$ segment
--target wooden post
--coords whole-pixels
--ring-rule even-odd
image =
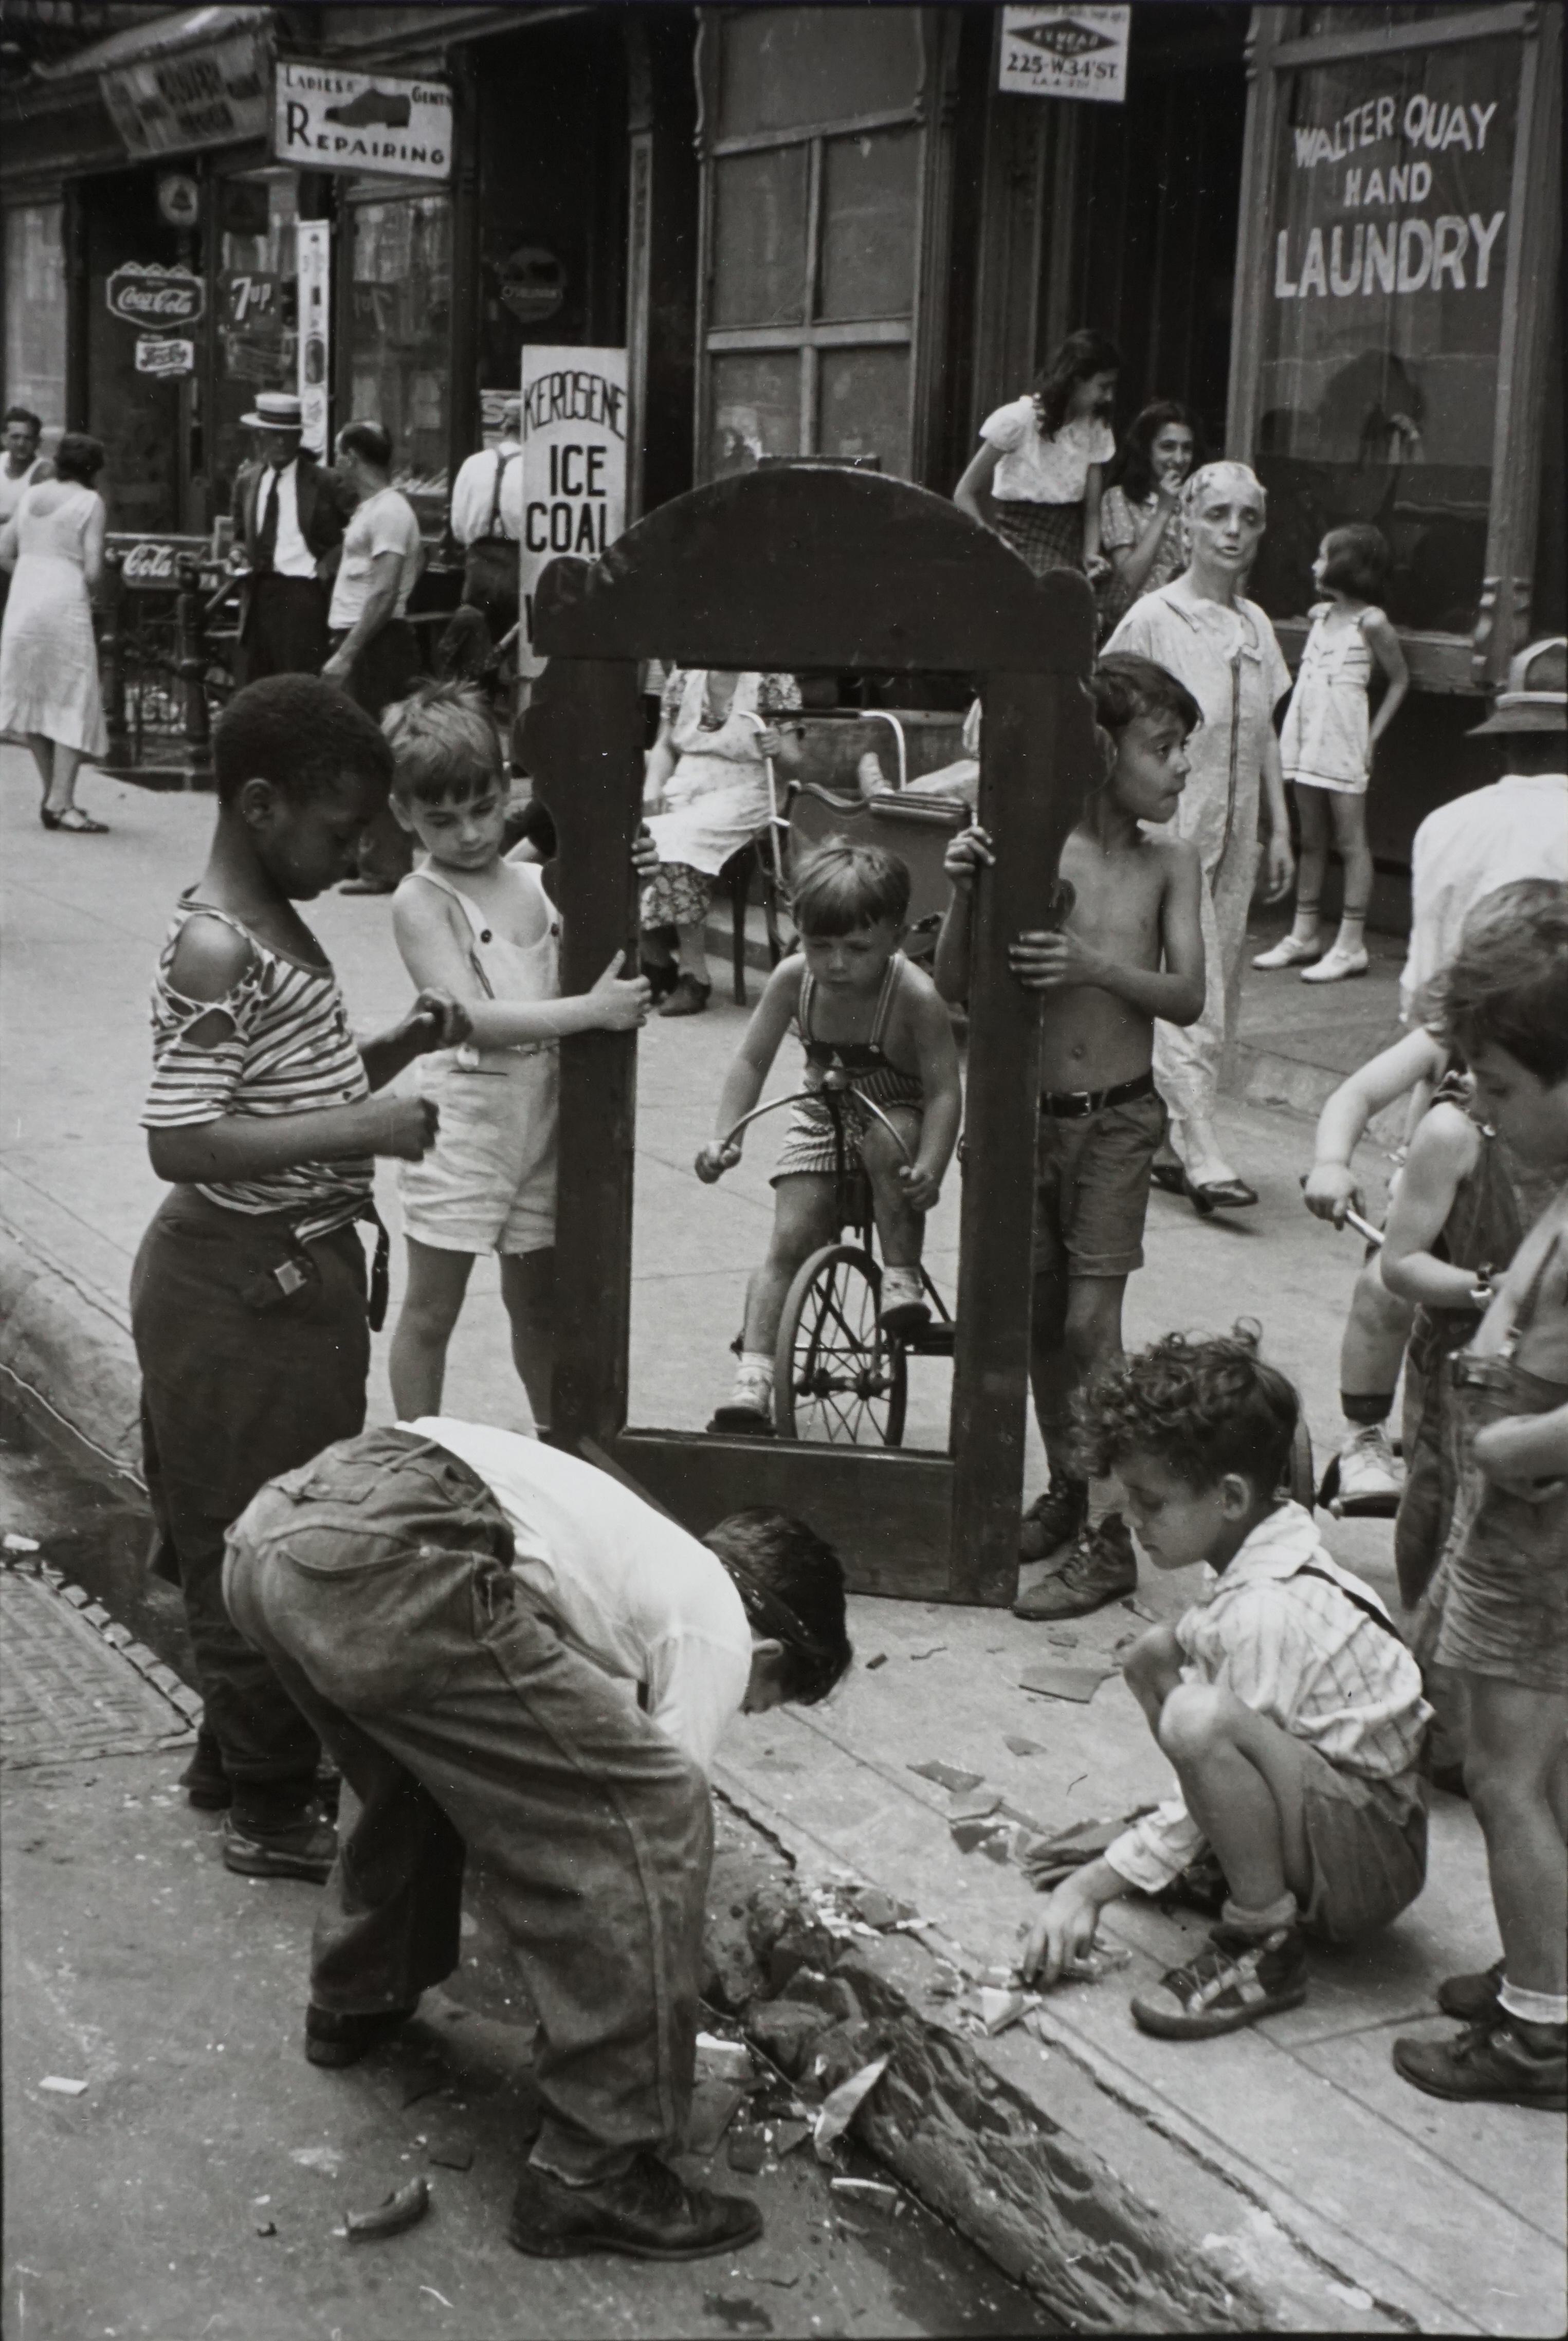
[[[178,564],[179,589],[175,609],[175,662],[182,687],[185,740],[184,777],[186,787],[200,788],[210,781],[213,770],[209,718],[205,692],[206,659],[200,572],[195,561],[182,557]]]
[[[564,1041],[561,1049],[560,1161],[572,1173],[561,1180],[557,1220],[557,1350],[553,1398],[553,1437],[570,1450],[581,1438],[612,1440],[626,1425],[634,1162],[635,1141],[635,1034],[594,1031]],[[634,662],[555,661],[537,681],[524,722],[524,761],[556,825],[561,865],[581,872],[564,936],[560,989],[566,997],[585,992],[637,930],[630,848],[639,815],[643,772],[641,712]]]
[[[108,745],[105,764],[110,768],[124,769],[131,762],[131,742],[125,718],[124,639],[126,588],[124,583],[120,556],[112,552],[105,556],[102,628],[99,643],[102,696]]]
[[[954,1459],[952,1598],[979,1603],[1006,1603],[1016,1590],[1018,1530],[1027,1400],[1035,1130],[1041,1020],[1039,997],[1024,991],[1007,969],[1006,944],[1023,930],[1057,922],[1056,873],[1064,843],[1079,815],[1094,769],[1093,711],[1086,692],[1070,676],[1005,672],[989,675],[984,685],[980,822],[991,830],[998,858],[976,885],[965,1116],[965,1152],[971,1166],[964,1180],[951,1445]],[[1048,788],[1038,785],[1040,741],[1057,740],[1062,750]]]

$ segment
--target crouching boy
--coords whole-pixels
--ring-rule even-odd
[[[1029,1934],[1024,1971],[1048,1985],[1091,1945],[1100,1908],[1134,1889],[1153,1894],[1168,1886],[1207,1843],[1223,1872],[1229,1894],[1207,1948],[1131,2001],[1136,2023],[1162,2038],[1203,2038],[1237,2029],[1301,2003],[1307,1997],[1307,1936],[1344,1943],[1386,1925],[1416,1897],[1424,1880],[1427,1824],[1414,1768],[1428,1716],[1416,1666],[1374,1594],[1329,1557],[1308,1513],[1280,1496],[1299,1410],[1293,1385],[1258,1357],[1255,1334],[1241,1326],[1229,1337],[1191,1340],[1174,1333],[1095,1379],[1077,1403],[1087,1460],[1121,1479],[1140,1541],[1155,1567],[1169,1571],[1207,1560],[1220,1580],[1209,1599],[1141,1638],[1124,1671],[1176,1775],[1180,1794],[1122,1834],[1100,1858],[1056,1889]]]

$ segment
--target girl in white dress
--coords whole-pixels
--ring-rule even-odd
[[[28,485],[0,534],[0,563],[13,573],[0,634],[0,732],[26,736],[44,786],[40,817],[46,829],[75,834],[104,834],[105,825],[90,818],[74,801],[81,759],[103,756],[107,745],[100,694],[91,598],[102,577],[106,512],[92,483],[105,460],[101,443],[84,433],[63,435],[55,457],[56,477]]]
[[[1062,567],[1080,569],[1097,586],[1111,572],[1101,548],[1101,500],[1104,470],[1116,451],[1109,422],[1121,358],[1115,345],[1097,332],[1084,329],[1068,335],[1029,393],[994,411],[981,426],[981,446],[964,473],[953,496],[959,508],[1002,536],[1037,575]]]
[[[1312,576],[1325,598],[1313,606],[1312,623],[1282,733],[1281,752],[1284,774],[1295,791],[1302,838],[1294,922],[1290,934],[1253,961],[1259,970],[1301,967],[1303,982],[1330,982],[1364,974],[1369,963],[1363,936],[1373,875],[1366,829],[1366,803],[1373,752],[1408,692],[1408,669],[1394,629],[1375,598],[1383,588],[1392,561],[1388,543],[1374,526],[1353,523],[1329,531],[1321,544]],[[1331,950],[1324,951],[1320,931],[1320,902],[1331,832],[1343,861],[1343,895],[1339,933]],[[1386,684],[1375,718],[1370,714],[1369,692],[1377,672]]]
[[[503,855],[505,799],[495,726],[473,686],[434,682],[388,710],[383,726],[394,750],[394,813],[429,857],[398,886],[393,907],[394,939],[417,987],[425,988],[424,970],[441,969],[438,986],[464,1002],[473,1026],[471,1041],[420,1059],[417,1081],[440,1114],[435,1141],[399,1181],[409,1279],[388,1360],[393,1398],[400,1420],[440,1412],[447,1345],[461,1309],[474,1256],[497,1252],[514,1361],[540,1432],[548,1429],[554,1348],[554,1283],[559,1041],[576,1032],[639,1027],[649,1001],[646,981],[618,978],[619,953],[588,994],[563,1000],[558,983],[558,920],[529,845]]]

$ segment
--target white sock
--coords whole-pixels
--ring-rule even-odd
[[[1531,1991],[1511,1984],[1505,1977],[1500,1987],[1499,2001],[1503,2011],[1523,2022],[1561,2027],[1568,2024],[1568,1995],[1553,1995]]]
[[[774,1360],[770,1353],[743,1350],[736,1370],[736,1388],[750,1390],[772,1390],[774,1380]]]

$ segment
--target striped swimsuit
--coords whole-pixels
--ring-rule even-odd
[[[313,967],[263,942],[236,918],[189,897],[183,900],[161,951],[152,990],[154,1072],[141,1121],[145,1129],[202,1125],[228,1114],[275,1117],[355,1102],[370,1095],[365,1067],[351,1033],[337,978],[329,967]],[[251,1216],[287,1212],[298,1240],[308,1243],[365,1214],[374,1187],[370,1158],[300,1163],[251,1179],[199,1186],[198,1192],[226,1210]],[[252,957],[234,990],[219,1001],[194,1001],[174,989],[168,977],[179,938],[193,915],[216,919],[246,940]],[[227,1016],[234,1030],[213,1047],[194,1043],[187,1035],[214,1012]]]
[[[923,1111],[924,1092],[920,1078],[892,1064],[881,1045],[905,962],[903,952],[894,952],[889,961],[878,998],[870,1040],[864,1042],[822,1041],[813,1035],[812,1022],[815,981],[808,971],[802,978],[796,1023],[806,1058],[805,1088],[821,1089],[824,1073],[840,1071],[850,1077],[850,1086],[841,1093],[844,1132],[849,1147],[856,1151],[876,1119],[861,1101],[867,1100],[885,1112],[898,1107]],[[839,1165],[833,1110],[810,1099],[794,1107],[772,1181],[800,1173],[834,1176]]]

